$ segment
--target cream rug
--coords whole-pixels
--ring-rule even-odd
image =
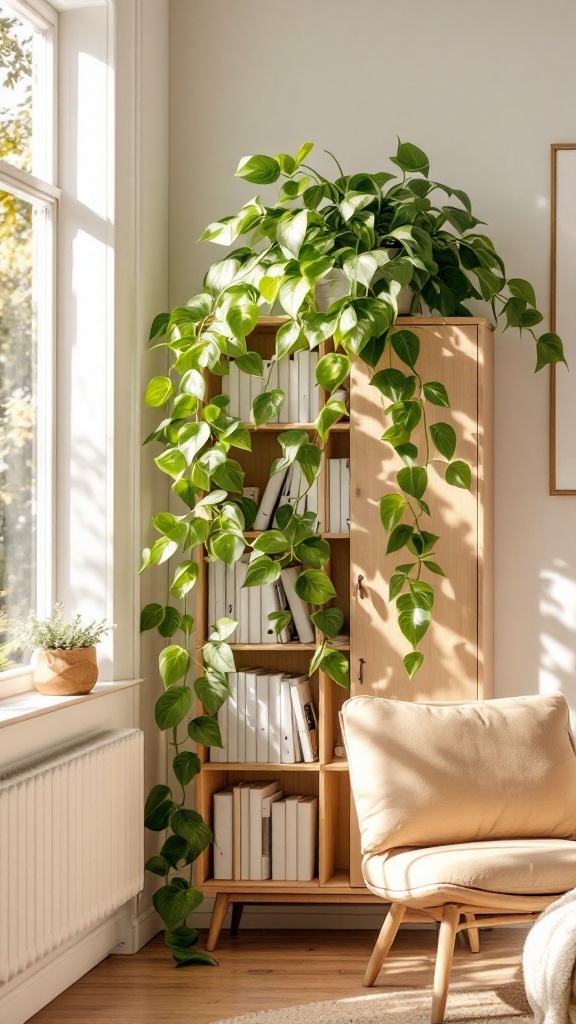
[[[215,1022],[215,1024],[430,1024],[431,990],[404,989],[343,999],[335,1001],[311,1003],[281,1009],[262,1011]],[[527,1002],[523,987],[519,985],[508,985],[475,992],[463,992],[453,989],[449,994],[445,1020],[450,1024],[533,1024],[534,1019]]]

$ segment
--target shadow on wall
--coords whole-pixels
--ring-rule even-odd
[[[556,691],[562,692],[570,706],[572,727],[576,730],[576,567],[572,562],[556,558],[551,569],[542,571],[540,575],[540,614],[542,622],[540,645],[539,691],[545,693]]]

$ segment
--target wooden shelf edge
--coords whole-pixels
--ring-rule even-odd
[[[321,766],[318,761],[309,763],[304,762],[288,763],[254,763],[232,762],[211,762],[209,761],[202,764],[202,770],[221,771],[245,771],[254,773],[261,772],[273,773],[286,771],[293,772],[319,772]]]
[[[270,651],[314,651],[316,648],[316,644],[289,643],[283,644],[257,644],[233,643],[229,645],[232,650],[241,651],[257,651],[261,652]]]
[[[316,431],[316,424],[308,422],[270,422],[257,426],[252,422],[244,422],[244,426],[252,433],[277,433],[290,430],[302,430],[309,433]],[[348,432],[350,428],[350,420],[344,420],[336,423],[330,428],[330,433],[336,432],[343,433]]]

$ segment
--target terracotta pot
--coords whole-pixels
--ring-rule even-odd
[[[33,675],[33,682],[36,689],[44,695],[53,695],[66,696],[87,694],[95,686],[98,676],[96,648],[94,646],[67,650],[38,650]]]

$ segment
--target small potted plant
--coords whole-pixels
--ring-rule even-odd
[[[113,626],[106,625],[105,620],[84,624],[81,615],[77,614],[69,621],[65,621],[62,603],[57,603],[49,617],[42,621],[32,613],[24,620],[11,623],[11,633],[13,646],[23,649],[33,649],[37,652],[33,672],[33,683],[37,690],[44,695],[69,696],[86,694],[92,690],[98,678],[98,670],[95,646]]]

